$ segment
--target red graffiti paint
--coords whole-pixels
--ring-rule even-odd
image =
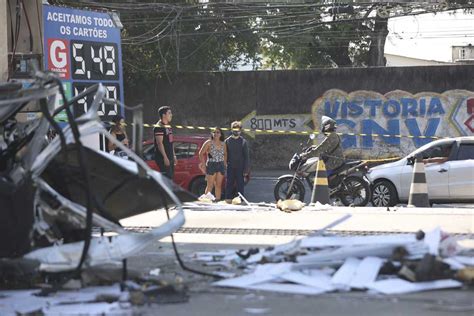
[[[470,131],[474,133],[474,98],[470,99],[469,99],[466,101],[467,111],[468,114],[471,114],[470,118],[466,121],[464,123],[470,130]]]

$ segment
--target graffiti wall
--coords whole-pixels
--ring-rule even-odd
[[[337,89],[331,89],[326,92],[312,104],[313,123],[319,130],[319,122],[322,114],[333,118],[338,122],[338,132],[342,132],[343,146],[347,152],[359,156],[373,158],[376,151],[378,157],[385,157],[409,153],[413,150],[440,137],[452,137],[470,135],[474,135],[474,92],[465,90],[450,90],[443,93],[422,92],[415,94],[400,90],[391,91],[383,95],[377,92],[361,90],[348,93]]]
[[[452,65],[450,66],[351,68],[283,71],[260,71],[179,73],[172,76],[157,77],[155,82],[145,82],[126,90],[126,102],[131,105],[144,104],[144,119],[146,123],[155,123],[158,119],[157,108],[162,105],[171,105],[173,109],[173,120],[174,124],[195,126],[195,129],[176,129],[176,133],[190,133],[194,131],[208,135],[208,131],[196,127],[215,126],[228,127],[233,120],[241,120],[247,130],[244,135],[250,144],[252,168],[268,168],[279,169],[286,168],[293,154],[301,149],[300,144],[305,144],[308,138],[306,132],[319,129],[319,122],[322,115],[334,117],[345,134],[342,138],[346,153],[352,158],[376,159],[403,155],[437,137],[467,135],[473,135],[474,87],[474,65]],[[151,137],[151,128],[145,131]]]

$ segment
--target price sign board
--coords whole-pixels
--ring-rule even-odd
[[[48,5],[43,5],[44,43],[44,64],[46,69],[57,73],[70,97],[76,96],[89,86],[100,82],[107,88],[107,97],[123,102],[123,86],[122,59],[120,29],[116,27],[109,13],[82,10]],[[123,109],[116,106],[102,104],[99,109],[99,114],[103,120],[110,120],[114,115],[122,113]],[[74,106],[74,115],[79,116],[87,111],[93,100],[93,95],[78,101]]]

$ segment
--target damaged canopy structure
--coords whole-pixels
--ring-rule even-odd
[[[106,89],[99,84],[89,88],[69,101],[65,98],[60,81],[52,75],[38,73],[36,82],[24,90],[21,85],[9,83],[0,85],[0,257],[5,258],[23,257],[39,260],[42,270],[54,272],[72,270],[83,263],[89,266],[125,258],[141,250],[151,242],[173,233],[184,224],[184,216],[181,207],[181,202],[194,200],[194,197],[157,172],[150,169],[143,160],[108,133],[96,112],[101,102],[115,102],[104,98]],[[179,211],[169,221],[146,234],[127,233],[119,224],[120,219],[168,206],[175,205]],[[86,137],[99,137],[100,133],[128,154],[130,161],[116,157],[93,148],[82,146]],[[31,102],[39,102],[41,111],[33,120],[22,123],[15,119],[16,115]],[[89,95],[93,96],[93,103],[84,115],[74,118],[71,109],[77,101]],[[92,225],[104,231],[116,233],[111,237],[91,237]],[[53,117],[64,110],[69,121],[60,128]],[[63,107],[54,109],[56,95],[62,96]],[[59,135],[51,140],[47,137],[52,128]],[[141,139],[136,138],[133,143],[141,143]]]

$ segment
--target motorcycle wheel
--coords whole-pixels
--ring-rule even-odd
[[[338,194],[342,203],[346,206],[363,206],[367,205],[370,200],[370,187],[368,183],[362,179],[358,177],[348,177],[343,180],[341,186],[344,191]]]
[[[292,198],[293,199],[297,199],[304,202],[305,189],[303,184],[298,180],[296,178],[290,191],[290,185],[293,178],[284,178],[279,180],[275,186],[274,191],[274,196],[276,201],[280,200],[284,200]]]

